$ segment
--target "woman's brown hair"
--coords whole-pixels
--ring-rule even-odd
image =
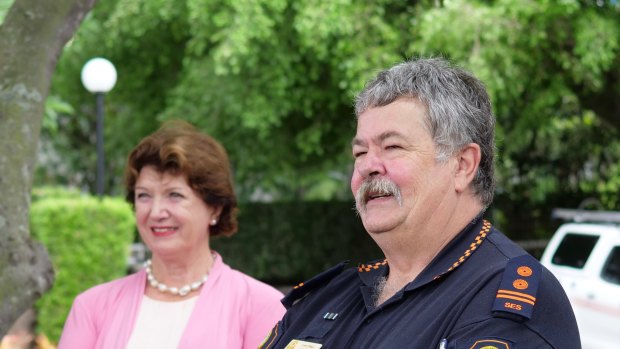
[[[128,158],[125,173],[126,199],[133,207],[135,203],[135,185],[141,169],[146,166],[154,166],[158,172],[186,176],[189,186],[199,193],[205,203],[213,207],[221,207],[222,211],[216,224],[210,228],[210,236],[222,235],[227,236],[233,235],[237,230],[237,200],[233,188],[232,175],[228,155],[222,145],[213,138],[205,133],[201,132],[187,122],[175,120],[166,122],[155,132],[141,140],[139,144],[132,150]]]

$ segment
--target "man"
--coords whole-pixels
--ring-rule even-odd
[[[356,201],[356,206],[365,228],[384,253],[385,259],[352,269],[339,265],[296,287],[283,301],[288,311],[263,344],[261,348],[373,348],[531,349],[536,348],[572,349],[581,347],[575,318],[565,294],[557,280],[533,258],[481,217],[493,198],[494,119],[488,95],[482,83],[469,73],[440,59],[422,59],[397,65],[381,73],[356,98],[357,132],[351,145],[355,161],[351,184]]]

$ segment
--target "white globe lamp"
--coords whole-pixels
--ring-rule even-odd
[[[113,64],[105,58],[98,57],[90,60],[83,66],[81,73],[81,79],[84,86],[89,92],[95,94],[96,100],[96,112],[97,116],[96,129],[97,168],[96,175],[96,191],[98,196],[101,197],[104,195],[104,167],[105,163],[104,156],[103,137],[104,121],[103,117],[104,103],[104,95],[110,91],[115,85],[117,78],[117,73]]]

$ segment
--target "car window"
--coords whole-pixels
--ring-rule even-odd
[[[552,263],[557,265],[566,266],[577,268],[583,268],[595,245],[599,238],[599,236],[593,235],[588,235],[573,233],[567,233],[552,258]]]
[[[601,278],[609,282],[620,285],[620,246],[615,246],[612,250],[603,268]]]

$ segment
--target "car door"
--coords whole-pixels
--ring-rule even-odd
[[[574,308],[580,330],[584,349],[620,348],[620,245],[612,245],[605,239],[599,242],[596,260],[596,277],[587,282],[577,285],[571,296],[571,302]]]
[[[599,305],[601,296],[599,292],[601,282],[600,275],[603,262],[601,253],[606,253],[607,243],[604,237],[614,233],[616,229],[596,224],[567,224],[560,227],[549,243],[540,261],[558,278],[571,302],[579,327],[583,348],[587,349],[610,348],[601,344],[610,340],[607,333],[608,329],[603,329],[597,318],[598,312],[605,307]]]

